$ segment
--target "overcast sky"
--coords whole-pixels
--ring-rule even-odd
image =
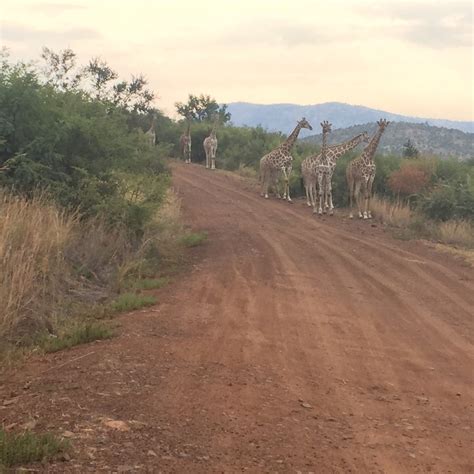
[[[42,45],[55,49],[73,48],[82,63],[95,56],[102,57],[125,78],[132,74],[143,73],[159,97],[155,104],[167,113],[174,113],[174,102],[186,100],[188,93],[208,93],[219,102],[245,101],[259,103],[288,103],[309,104],[338,101],[378,108],[397,113],[427,117],[466,120],[473,120],[473,59],[472,2],[468,0],[238,0],[78,0],[51,2],[28,0],[1,0],[1,44],[8,47],[13,57],[26,59],[39,58]]]

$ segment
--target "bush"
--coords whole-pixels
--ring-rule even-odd
[[[36,434],[31,432],[15,433],[9,433],[0,428],[0,467],[10,468],[17,465],[46,460],[50,459],[55,455],[68,449],[69,446],[67,442],[56,437],[50,434]]]

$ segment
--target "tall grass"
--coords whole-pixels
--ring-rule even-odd
[[[0,260],[1,264],[0,281],[0,299],[3,308],[0,314],[0,335],[9,333],[14,329],[39,324],[53,311],[61,298],[66,270],[64,253],[73,233],[76,220],[75,216],[67,216],[53,205],[49,204],[40,196],[29,201],[2,194],[0,201]]]
[[[84,306],[97,309],[97,303],[107,302],[122,289],[130,285],[130,281],[143,277],[154,277],[171,263],[179,259],[183,248],[182,237],[186,234],[181,219],[180,201],[170,189],[163,204],[141,238],[133,237],[122,228],[112,228],[99,218],[82,220],[76,215],[66,214],[41,195],[29,200],[4,194],[0,198],[0,303],[0,342],[28,342],[34,340],[34,335],[46,331],[55,332],[54,325],[70,317],[84,315]]]
[[[463,220],[434,221],[426,218],[418,212],[411,210],[409,206],[402,202],[395,202],[385,199],[374,197],[371,203],[374,218],[380,222],[389,225],[398,229],[397,235],[403,238],[423,238],[446,244],[453,245],[467,249],[474,249],[474,225],[471,221]]]
[[[371,200],[371,206],[374,218],[380,222],[386,224],[397,227],[406,227],[412,222],[413,214],[409,206],[401,202],[394,202],[374,196]]]

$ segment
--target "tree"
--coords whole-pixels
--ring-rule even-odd
[[[430,178],[427,172],[415,163],[403,163],[399,170],[392,172],[388,180],[388,185],[391,191],[395,194],[407,197],[418,194],[429,184]]]
[[[47,47],[43,47],[41,57],[46,63],[43,71],[46,77],[48,83],[59,89],[64,91],[77,89],[83,77],[83,71],[76,66],[76,55],[73,50],[68,48],[57,53]]]
[[[148,82],[142,74],[132,77],[131,81],[127,81],[123,80],[115,82],[119,75],[104,61],[99,58],[93,58],[85,68],[84,73],[91,81],[92,89],[96,99],[111,103],[114,105],[125,109],[143,113],[149,112],[152,108],[152,104],[155,97],[154,93],[146,88]]]
[[[217,114],[220,123],[225,123],[229,121],[232,115],[227,110],[227,105],[225,104],[221,106],[212,98],[208,95],[201,94],[199,97],[191,94],[189,94],[187,103],[176,102],[175,105],[178,114],[185,118],[191,118],[199,122],[208,121],[212,121]]]
[[[417,158],[419,154],[419,151],[415,146],[411,139],[408,139],[406,143],[403,146],[404,150],[403,151],[403,156],[409,158]]]

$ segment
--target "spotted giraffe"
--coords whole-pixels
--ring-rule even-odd
[[[296,140],[301,129],[304,128],[312,130],[311,124],[304,118],[298,122],[295,128],[285,141],[275,149],[261,158],[260,163],[261,195],[268,199],[268,189],[271,184],[275,185],[281,172],[284,177],[284,189],[283,198],[291,202],[289,187],[289,179],[291,174],[293,158],[291,154],[291,150]]]
[[[154,114],[153,113],[152,120],[150,127],[145,134],[151,146],[155,146],[156,140],[156,133],[155,131],[156,115]]]
[[[186,163],[190,164],[191,162],[191,143],[190,124],[190,120],[188,117],[187,121],[187,125],[186,132],[183,133],[180,138],[180,152]]]
[[[356,199],[358,208],[359,218],[372,218],[370,207],[370,200],[372,192],[372,188],[375,176],[376,166],[373,159],[381,137],[389,122],[384,119],[377,121],[378,129],[362,153],[359,157],[350,162],[346,170],[346,175],[349,193],[350,205],[350,218],[353,218],[353,199]],[[362,215],[361,206],[361,193],[363,193],[364,199],[364,210]]]
[[[204,139],[203,145],[204,147],[206,158],[206,168],[211,168],[213,171],[215,168],[215,161],[218,142],[217,141],[216,132],[218,117],[216,117],[214,121],[212,129],[210,135]]]
[[[339,158],[362,142],[369,143],[369,134],[365,131],[351,139],[343,143],[326,147],[326,159],[329,166],[326,183],[328,187],[326,192],[329,200],[329,215],[333,214],[334,207],[332,199],[332,179],[337,162]],[[321,162],[321,153],[306,157],[301,164],[303,181],[305,189],[308,207],[312,206],[315,212],[316,208],[316,198],[318,175],[317,177],[318,167]],[[325,212],[326,208],[321,210]]]

